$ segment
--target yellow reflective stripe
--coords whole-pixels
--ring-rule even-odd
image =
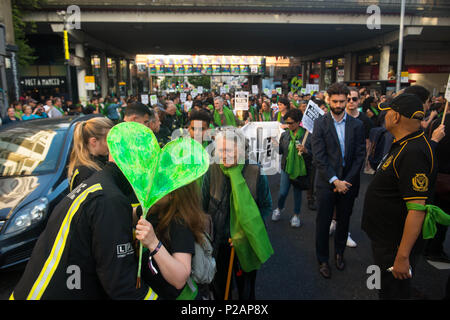
[[[156,300],[158,297],[158,295],[154,292],[153,291],[150,287],[147,294],[144,298],[144,300]]]
[[[72,177],[70,184],[69,191],[71,192],[73,189],[73,183],[75,178],[79,173],[78,169],[76,169]]]
[[[140,203],[135,203],[131,204],[132,207],[135,208],[140,206]]]
[[[50,254],[41,272],[33,286],[26,300],[37,300],[41,298],[58,266],[60,260],[65,247],[70,228],[70,225],[73,217],[78,210],[80,206],[85,200],[90,193],[103,189],[100,184],[95,184],[84,191],[76,198],[70,207],[62,223],[54,243]]]
[[[12,293],[9,299],[10,300],[15,300],[14,295],[14,293]]]

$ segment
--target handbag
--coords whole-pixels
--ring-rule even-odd
[[[311,161],[310,157],[304,157],[304,158],[306,169],[307,174],[304,176],[298,176],[298,177],[294,179],[290,179],[290,181],[295,188],[302,190],[309,190],[311,187],[312,182],[311,181]]]

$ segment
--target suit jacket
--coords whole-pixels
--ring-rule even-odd
[[[351,191],[356,197],[359,191],[360,177],[360,172],[365,160],[365,139],[363,122],[348,115],[347,116],[345,126],[345,168],[343,164],[342,154],[337,133],[331,113],[327,114],[317,119],[314,124],[314,129],[311,140],[311,144],[313,156],[313,160],[318,172],[318,176],[316,180],[316,188],[335,188],[328,182],[334,175],[340,180],[344,180],[352,184]]]

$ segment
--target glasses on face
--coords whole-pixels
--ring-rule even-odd
[[[347,99],[348,102],[352,101],[355,102],[359,100],[359,98],[357,97],[352,97]]]

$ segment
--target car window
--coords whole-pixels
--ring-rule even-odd
[[[0,176],[22,176],[37,175],[57,170],[59,156],[63,147],[64,138],[67,131],[63,129],[32,128],[16,127],[8,130],[0,131]]]

